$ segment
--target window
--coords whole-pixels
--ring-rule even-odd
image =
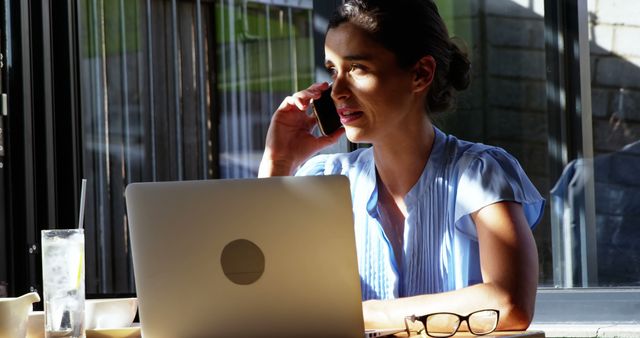
[[[62,6],[11,1],[2,9],[7,40],[3,47],[2,90],[8,92],[9,115],[0,117],[0,236],[4,242],[0,247],[0,293],[19,294],[25,285],[38,288],[38,236],[41,228],[71,226],[76,223],[79,178],[89,178],[86,218],[87,238],[87,293],[117,294],[134,292],[123,191],[129,182],[255,176],[270,116],[283,97],[321,78],[322,41],[328,12],[340,0],[188,0],[82,0]],[[436,117],[438,127],[463,139],[501,146],[515,156],[548,202],[544,218],[534,231],[540,258],[540,289],[536,321],[638,321],[635,310],[640,302],[640,253],[636,244],[640,238],[640,193],[638,140],[640,136],[640,52],[635,41],[640,31],[640,12],[634,0],[593,1],[567,0],[436,0],[452,34],[465,40],[475,72],[471,87],[459,96],[457,111]],[[605,304],[608,310],[596,317],[588,315]],[[348,146],[342,143],[328,151],[345,151]]]
[[[559,286],[604,287],[640,287],[640,253],[636,244],[640,239],[640,181],[636,173],[640,167],[640,117],[638,109],[640,105],[640,49],[636,48],[635,40],[640,32],[640,21],[627,13],[632,4],[624,1],[609,2],[589,2],[588,11],[589,19],[588,24],[589,38],[591,105],[583,116],[583,121],[591,124],[591,128],[583,128],[584,153],[568,165],[554,189],[552,197],[561,209],[555,217],[561,218],[562,230],[556,240],[564,243],[558,256],[562,257],[562,272],[557,280]]]
[[[640,253],[635,244],[639,238],[640,182],[637,177],[639,152],[636,145],[640,135],[637,112],[640,54],[633,39],[640,33],[636,7],[631,1],[593,1],[493,0],[437,1],[452,33],[467,41],[474,68],[472,87],[459,97],[458,111],[441,116],[438,121],[443,129],[463,138],[501,146],[517,157],[536,186],[548,201],[544,218],[534,231],[539,253],[540,272],[536,322],[585,322],[594,321],[639,322],[631,314],[638,303],[640,275],[638,268]],[[590,313],[599,308],[608,310],[597,315]]]
[[[126,213],[123,196],[126,185],[131,182],[194,179],[256,177],[270,116],[283,97],[311,82],[314,69],[311,1],[279,1],[276,5],[270,1],[109,1],[83,0],[79,6],[80,79],[82,92],[83,173],[89,180],[87,207],[87,293],[126,293],[135,292],[129,247]]]
[[[214,7],[211,3],[164,1],[105,1],[87,0],[78,2],[79,64],[81,92],[83,174],[88,180],[86,216],[87,270],[87,293],[133,293],[134,289],[124,198],[124,189],[128,183],[139,181],[194,179],[211,177],[214,170],[212,152],[214,140],[212,125],[215,100],[215,62]]]
[[[566,128],[555,152],[557,158],[570,158],[552,193],[554,233],[553,238],[554,264],[554,285],[561,290],[540,290],[539,295],[538,317],[540,322],[598,322],[639,323],[636,310],[640,301],[640,291],[638,287],[638,247],[630,243],[638,237],[638,179],[628,175],[637,168],[637,153],[634,146],[639,137],[634,109],[637,104],[638,59],[633,36],[638,24],[636,3],[621,0],[606,2],[578,1],[565,7],[575,18],[565,17],[573,28],[574,49],[567,54],[574,54],[574,89],[568,88],[576,98],[573,112],[567,115]],[[568,34],[557,29],[557,35]]]
[[[291,2],[290,6],[274,5],[267,1],[235,1],[233,6],[224,1],[220,1],[215,4],[220,20],[217,25],[219,67],[218,86],[220,97],[220,119],[219,124],[220,138],[220,177],[257,177],[257,171],[264,147],[265,136],[272,114],[284,97],[304,88],[313,81],[314,70],[312,8],[312,2]]]

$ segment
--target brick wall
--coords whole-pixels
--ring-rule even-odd
[[[590,22],[590,34],[591,52],[593,128],[594,134],[594,149],[597,154],[607,153],[618,150],[624,146],[640,139],[640,8],[636,0],[589,0]]]

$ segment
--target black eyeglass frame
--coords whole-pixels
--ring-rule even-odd
[[[419,333],[424,330],[424,331],[428,336],[438,338],[446,338],[454,336],[458,331],[462,322],[465,321],[469,330],[473,335],[480,336],[489,334],[495,331],[498,325],[500,312],[495,309],[483,309],[472,312],[465,316],[460,315],[455,313],[447,312],[441,312],[431,313],[426,315],[420,316],[413,315],[405,317],[405,326],[407,335],[411,337],[411,331],[407,321],[415,322],[416,320],[420,321],[424,325],[424,329],[417,332]],[[446,335],[438,335],[436,336],[429,334],[429,331],[427,327],[427,321],[428,317],[435,315],[452,315],[458,317],[458,323],[455,329],[452,334]],[[492,329],[487,332],[477,333],[473,331],[469,322],[469,318],[473,315],[480,312],[486,312],[488,311],[495,312],[496,316],[495,324]]]

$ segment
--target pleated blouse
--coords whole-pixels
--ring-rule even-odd
[[[542,217],[544,201],[515,158],[500,148],[477,143],[466,142],[446,134],[434,127],[435,133],[434,145],[429,159],[418,181],[404,198],[408,213],[404,226],[404,248],[402,269],[398,268],[392,247],[383,230],[377,205],[378,197],[374,159],[372,148],[364,148],[348,153],[318,155],[309,160],[297,171],[296,175],[346,175],[350,181],[359,271],[362,288],[362,299],[386,299],[454,290],[482,282],[476,226],[469,215],[488,205],[501,201],[513,201],[521,204],[530,227],[534,227]]]

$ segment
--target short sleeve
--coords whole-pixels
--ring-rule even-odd
[[[527,176],[517,160],[505,151],[499,148],[490,148],[490,149],[478,152],[473,152],[463,155],[461,161],[462,165],[456,190],[455,217],[456,228],[472,238],[477,240],[477,233],[475,225],[471,218],[470,214],[496,202],[507,201],[517,202],[522,205],[525,216],[530,228],[534,228],[541,218],[543,213],[545,201]]]
[[[360,173],[367,162],[370,152],[367,152],[368,149],[363,148],[347,153],[320,154],[313,157],[308,160],[296,171],[295,176],[310,176],[333,175],[348,175],[347,172],[353,168],[355,173]]]
[[[328,155],[317,155],[308,160],[296,171],[295,176],[321,176],[326,174],[325,172],[326,168]]]

